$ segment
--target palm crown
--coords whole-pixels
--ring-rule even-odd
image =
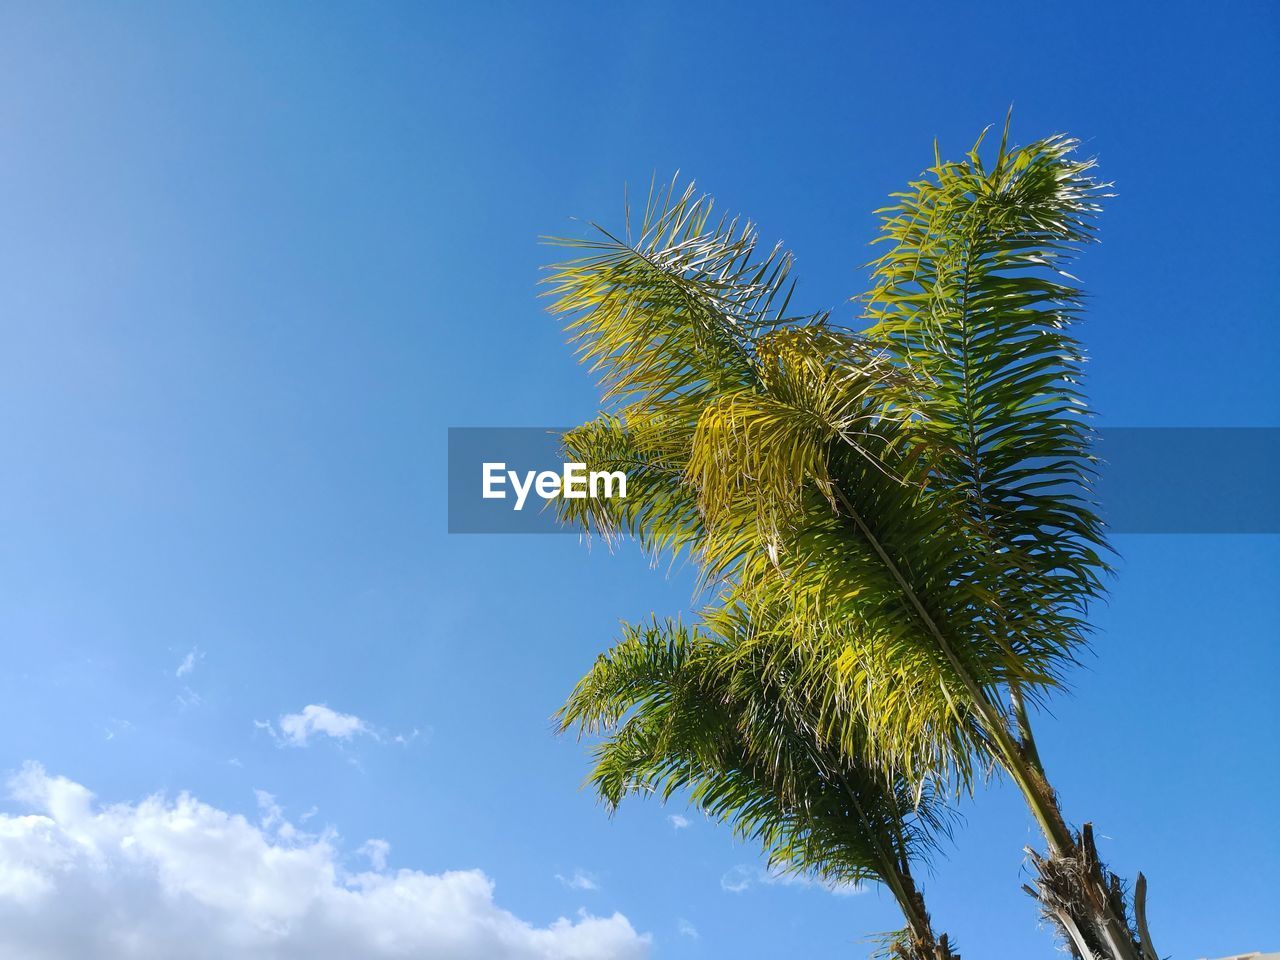
[[[594,468],[625,469],[631,483],[625,501],[561,500],[563,517],[605,537],[631,535],[655,555],[690,553],[722,601],[712,618],[736,604],[765,623],[739,636],[727,661],[746,664],[774,699],[802,699],[809,737],[852,769],[874,771],[888,788],[969,788],[992,761],[1015,780],[1046,835],[1051,862],[1082,863],[1081,838],[1066,826],[1035,749],[1026,704],[1059,685],[1087,637],[1087,604],[1101,593],[1107,545],[1090,496],[1089,426],[1080,391],[1081,348],[1069,332],[1082,296],[1064,267],[1090,238],[1103,189],[1065,136],[1009,149],[1006,128],[993,165],[985,167],[977,145],[961,163],[940,161],[882,212],[885,252],[873,265],[873,289],[863,298],[868,327],[857,333],[834,325],[827,313],[791,314],[790,255],[776,247],[759,257],[752,227],[713,216],[712,203],[689,188],[652,190],[636,235],[565,242],[583,255],[556,267],[550,282],[581,356],[602,379],[606,410],[564,437],[569,454]],[[1145,958],[1155,954],[1131,924],[1114,878],[1099,865],[1083,872],[1044,871],[1036,894],[1081,956]]]

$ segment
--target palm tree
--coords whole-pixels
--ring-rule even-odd
[[[910,868],[933,848],[937,836],[947,829],[946,810],[931,793],[918,797],[904,780],[889,784],[866,764],[853,764],[817,730],[815,710],[802,700],[804,686],[791,684],[757,643],[742,643],[743,638],[768,631],[768,620],[736,603],[712,610],[698,631],[670,621],[627,627],[622,640],[599,658],[558,714],[562,730],[576,725],[587,734],[608,733],[596,747],[590,782],[611,809],[629,793],[658,794],[665,800],[681,789],[709,816],[733,823],[738,834],[758,840],[768,853],[770,870],[803,872],[835,887],[879,880],[892,892],[907,921],[905,929],[885,937],[885,955],[910,960],[958,960],[945,934],[937,937]]]
[[[569,453],[593,467],[628,470],[627,500],[561,500],[564,517],[604,536],[632,535],[654,554],[695,556],[707,585],[728,584],[739,601],[778,612],[780,627],[758,642],[764,662],[815,708],[814,727],[852,764],[870,764],[891,783],[971,790],[988,765],[1003,770],[1020,790],[1046,839],[1032,893],[1076,956],[1090,960],[1157,960],[1146,927],[1142,876],[1129,906],[1120,880],[1099,861],[1090,828],[1071,829],[1047,777],[1031,729],[1032,709],[1058,686],[1088,640],[1087,606],[1102,593],[1108,547],[1091,498],[1090,430],[1080,391],[1081,349],[1069,332],[1082,298],[1064,265],[1089,240],[1105,187],[1092,178],[1092,161],[1075,159],[1076,141],[1058,136],[1010,149],[1005,135],[988,170],[976,145],[962,162],[936,162],[885,210],[881,240],[890,247],[873,265],[873,288],[863,299],[868,327],[859,334],[836,327],[827,314],[791,315],[790,255],[778,248],[758,258],[755,231],[737,220],[713,219],[711,199],[675,187],[652,191],[636,237],[610,235],[568,243],[582,255],[555,268],[552,286],[582,359],[601,376],[606,410],[565,437]]]

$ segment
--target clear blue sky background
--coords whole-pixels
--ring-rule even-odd
[[[222,809],[252,811],[257,787],[295,814],[313,807],[346,838],[385,837],[395,866],[484,869],[503,906],[539,925],[575,911],[624,912],[661,958],[865,956],[861,935],[900,925],[889,898],[760,884],[730,894],[720,880],[757,853],[684,809],[634,802],[611,822],[580,789],[583,748],[551,734],[548,717],[621,619],[679,610],[689,602],[689,578],[651,571],[635,551],[587,551],[571,537],[450,537],[445,533],[444,458],[447,426],[561,424],[589,417],[597,395],[536,296],[541,234],[576,230],[571,214],[619,222],[623,186],[680,169],[797,252],[802,302],[850,316],[881,200],[929,163],[934,136],[954,156],[1013,102],[1018,140],[1066,130],[1083,139],[1119,192],[1079,272],[1091,292],[1089,391],[1106,425],[1280,425],[1277,134],[1280,17],[1271,3],[1165,4],[274,4],[6,5],[0,26],[0,770],[34,760],[116,802],[187,789]],[[1116,870],[1149,875],[1152,924],[1162,951],[1187,958],[1280,947],[1276,624],[1280,547],[1275,537],[1131,536],[1117,540],[1123,558],[1092,661],[1042,724],[1045,753],[1072,818],[1093,818]],[[974,959],[1052,955],[1019,883],[1032,826],[1009,789],[997,784],[966,809],[966,826],[925,884],[936,919]],[[387,736],[283,750],[257,726],[316,702],[367,719]],[[591,872],[599,890],[570,890],[554,877]],[[174,672],[192,647],[203,655],[187,677]],[[1275,496],[1275,477],[1258,477],[1258,496]],[[689,828],[673,830],[666,813],[689,814]],[[417,728],[407,747],[385,740]]]

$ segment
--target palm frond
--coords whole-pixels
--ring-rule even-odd
[[[948,825],[948,817],[931,792],[919,797],[904,783],[890,784],[869,767],[850,764],[825,742],[804,703],[778,671],[760,656],[760,647],[740,648],[741,632],[754,630],[744,609],[727,620],[723,609],[715,611],[713,621],[696,630],[671,621],[633,626],[580,683],[559,715],[562,726],[607,734],[595,749],[596,763],[589,779],[604,801],[614,807],[628,794],[656,794],[665,800],[681,790],[709,816],[731,823],[740,835],[761,843],[773,870],[805,873],[832,885],[881,880],[900,892],[909,862],[926,856]]]
[[[1078,142],[1060,135],[1010,150],[1007,127],[994,163],[988,170],[976,145],[963,162],[938,163],[885,210],[881,240],[891,248],[873,264],[875,285],[865,297],[871,338],[884,342],[887,355],[913,375],[901,381],[911,392],[915,431],[936,451],[929,478],[931,497],[948,500],[986,561],[972,579],[989,595],[981,627],[1043,673],[1057,677],[1057,664],[1070,661],[1088,631],[1084,615],[1089,601],[1101,592],[1107,546],[1090,490],[1095,461],[1089,450],[1091,432],[1081,391],[1083,350],[1070,331],[1084,296],[1065,268],[1081,246],[1094,240],[1094,223],[1105,188],[1092,177],[1093,161],[1074,157]]]
[[[664,554],[674,557],[698,545],[704,533],[695,493],[683,480],[687,442],[680,431],[652,418],[635,417],[629,424],[613,414],[603,414],[563,434],[562,443],[566,461],[584,463],[589,471],[624,471],[628,481],[626,498],[558,498],[555,502],[560,520],[611,543],[625,536],[634,538],[655,558]]]
[[[556,265],[547,281],[555,313],[573,318],[567,328],[582,360],[599,375],[607,400],[686,407],[750,378],[752,343],[761,330],[784,323],[790,288],[791,255],[777,246],[761,257],[757,257],[758,237],[752,225],[738,218],[716,217],[712,198],[697,193],[692,182],[680,192],[675,180],[664,189],[652,189],[634,240],[628,223],[624,240],[594,224],[597,235],[590,239],[555,238],[551,242],[584,253],[580,258]]]

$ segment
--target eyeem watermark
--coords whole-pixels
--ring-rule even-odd
[[[641,478],[599,463],[592,470],[563,449],[562,438],[567,428],[551,427],[469,427],[448,429],[448,531],[459,534],[579,533],[575,526],[560,521],[560,509],[568,499],[576,503],[611,500],[644,494]]]
[[[1100,462],[1093,494],[1108,529],[1115,534],[1201,533],[1206,534],[1280,534],[1280,498],[1273,493],[1280,470],[1280,428],[1102,427],[1093,449]],[[562,448],[563,427],[467,427],[448,430],[448,530],[458,534],[580,533],[575,525],[561,522],[555,504],[559,497],[644,500],[647,493],[644,471],[593,473]]]
[[[588,471],[585,463],[563,463],[560,472],[527,470],[522,474],[514,470],[508,470],[506,462],[484,462],[482,466],[482,498],[487,499],[508,499],[508,485],[514,494],[513,510],[521,511],[531,490],[544,501],[561,497],[568,499],[626,498],[627,478],[624,471]]]

